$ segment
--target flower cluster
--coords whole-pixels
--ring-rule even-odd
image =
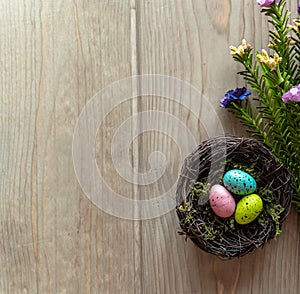
[[[300,84],[296,86],[294,86],[288,91],[282,95],[282,99],[284,103],[287,103],[288,101],[295,102],[300,102]]]
[[[282,57],[279,57],[279,56],[276,52],[273,57],[269,57],[269,56],[266,50],[263,49],[261,54],[257,54],[256,56],[260,63],[264,64],[272,70],[276,70],[278,64],[282,61]]]
[[[229,90],[220,100],[220,105],[221,107],[226,108],[230,107],[232,102],[242,101],[243,100],[252,93],[249,91],[244,87],[242,88],[237,88],[233,90]]]
[[[245,52],[247,52],[251,49],[251,45],[247,43],[245,39],[243,39],[242,42],[242,44],[237,47],[233,46],[230,46],[231,52],[232,55],[236,55],[236,54],[242,57],[244,56]]]
[[[277,6],[279,4],[279,0],[257,0],[257,3],[262,7],[266,7],[270,5],[275,2]]]
[[[300,18],[290,21],[289,17],[291,13],[286,9],[286,0],[257,0],[258,5],[262,8],[261,12],[269,18],[272,28],[269,32],[269,40],[268,51],[264,49],[259,52],[253,53],[253,47],[243,39],[240,46],[230,46],[230,52],[234,60],[242,64],[243,68],[239,73],[244,79],[252,92],[243,87],[228,91],[220,100],[221,108],[227,108],[238,116],[247,129],[256,139],[264,144],[276,155],[279,160],[289,168],[293,176],[293,182],[295,193],[294,200],[300,212],[300,136],[299,128],[300,124]],[[254,93],[252,101],[246,98],[252,93]],[[296,9],[300,15],[300,2]],[[259,103],[253,103],[254,99]]]

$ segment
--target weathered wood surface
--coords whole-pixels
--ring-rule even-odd
[[[103,88],[118,80],[137,74],[158,74],[172,76],[190,83],[214,105],[225,132],[243,134],[240,124],[225,111],[218,108],[218,99],[225,91],[243,83],[235,74],[237,67],[228,55],[228,45],[239,44],[244,35],[258,50],[266,45],[267,25],[260,13],[255,0],[134,0],[10,1],[1,0],[0,5],[1,122],[0,189],[0,293],[185,293],[300,293],[299,246],[300,237],[299,217],[294,211],[289,215],[280,237],[256,252],[241,259],[224,262],[201,251],[176,233],[178,224],[174,210],[157,218],[140,221],[124,220],[101,210],[86,197],[76,179],[72,157],[72,140],[75,126],[81,111],[89,100]],[[125,101],[122,97],[113,97],[119,104],[104,119],[97,134],[96,159],[101,174],[113,191],[133,200],[151,199],[160,196],[173,185],[177,178],[181,163],[180,152],[172,135],[176,136],[176,124],[169,127],[171,135],[163,134],[160,127],[169,123],[165,115],[158,116],[157,129],[143,133],[133,140],[129,152],[130,164],[143,173],[150,169],[149,157],[154,150],[164,153],[167,164],[164,175],[154,183],[142,186],[123,179],[115,169],[111,156],[111,141],[119,126],[127,119],[143,111],[159,110],[163,113],[169,113],[178,118],[199,142],[208,136],[204,120],[207,100],[200,100],[198,113],[172,100],[156,96],[144,96]],[[146,121],[132,120],[132,133]],[[101,107],[109,107],[111,100],[103,100]],[[288,1],[289,7],[296,9],[296,1]],[[140,85],[133,84],[133,93],[138,90]],[[192,99],[184,98],[184,102],[192,104]],[[124,157],[116,158],[122,163]]]

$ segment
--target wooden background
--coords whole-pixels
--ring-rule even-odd
[[[227,90],[244,84],[234,73],[239,69],[229,56],[229,44],[238,45],[244,36],[258,50],[267,46],[267,25],[255,0],[26,0],[1,0],[0,5],[0,89],[1,93],[0,170],[0,293],[178,293],[182,294],[211,293],[300,293],[299,247],[300,235],[299,217],[294,210],[288,217],[280,237],[256,252],[237,260],[222,261],[197,249],[192,243],[177,235],[178,224],[174,210],[158,218],[141,221],[124,220],[103,212],[86,197],[76,179],[72,158],[72,138],[76,122],[87,101],[106,86],[120,79],[139,74],[159,74],[173,76],[190,83],[210,99],[216,110],[226,132],[240,135],[244,133],[238,121],[218,106],[218,99]],[[116,130],[127,118],[140,111],[159,110],[172,114],[182,121],[199,142],[207,137],[200,118],[181,105],[160,97],[150,97],[122,102],[105,119],[98,130],[96,158],[100,171],[113,190],[131,199],[149,199],[161,194],[176,181],[182,160],[177,146],[171,137],[158,131],[147,132],[133,140],[131,151],[132,165],[143,171],[149,170],[148,156],[155,150],[165,154],[168,163],[165,175],[156,183],[146,186],[131,185],[118,175],[111,161],[110,144]],[[287,6],[296,11],[297,0],[289,0]]]

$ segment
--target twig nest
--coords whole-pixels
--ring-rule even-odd
[[[181,228],[180,233],[191,239],[198,247],[207,252],[226,259],[243,256],[266,243],[280,234],[282,224],[290,210],[291,198],[293,192],[291,175],[288,169],[278,161],[276,157],[265,147],[254,139],[229,136],[220,136],[205,141],[201,144],[185,159],[177,185],[177,205],[176,209]]]

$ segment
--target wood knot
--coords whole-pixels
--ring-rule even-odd
[[[231,7],[230,0],[207,0],[205,1],[207,9],[207,10],[214,28],[215,28],[218,33],[221,33],[227,30],[229,19]]]

